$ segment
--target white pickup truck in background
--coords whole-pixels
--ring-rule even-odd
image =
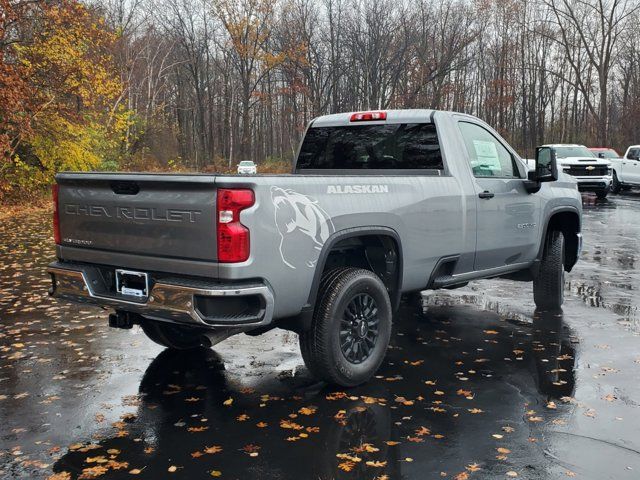
[[[555,144],[544,146],[553,148],[556,152],[558,169],[574,177],[578,185],[579,191],[589,191],[595,193],[598,199],[605,199],[610,190],[612,183],[612,165],[610,159],[599,158],[585,146],[577,144]]]
[[[611,191],[616,194],[622,189],[627,189],[640,186],[640,145],[635,145],[629,147],[623,157],[616,159],[610,159],[612,166],[612,184]]]

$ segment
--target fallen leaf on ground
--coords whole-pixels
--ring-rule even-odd
[[[72,475],[68,472],[64,471],[49,476],[48,478],[47,476],[47,480],[70,480]]]
[[[190,432],[201,432],[205,431],[210,427],[206,426],[201,426],[199,427],[188,427],[187,431],[188,430]]]
[[[355,465],[353,462],[347,461],[348,462],[343,462],[338,464],[338,468],[344,471],[349,472],[353,469]]]

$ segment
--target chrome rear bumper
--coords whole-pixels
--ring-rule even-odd
[[[81,303],[87,303],[137,313],[149,318],[209,327],[251,327],[269,325],[273,320],[274,298],[270,289],[265,284],[218,284],[182,279],[159,280],[154,282],[147,299],[138,299],[105,291],[104,283],[96,268],[89,266],[69,266],[59,263],[53,263],[47,270],[52,279],[52,286],[49,292],[54,297]],[[248,313],[235,313],[227,311],[218,315],[214,312],[202,313],[204,303],[231,300],[248,300],[251,296],[256,306],[255,311]]]

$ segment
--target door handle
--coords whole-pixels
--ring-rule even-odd
[[[496,195],[493,193],[488,191],[484,191],[478,194],[479,198],[484,199],[490,199],[494,197]]]

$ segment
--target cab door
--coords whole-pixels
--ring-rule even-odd
[[[640,184],[640,147],[634,147],[630,149],[622,160],[622,172],[623,174],[620,180],[626,183],[635,184]]]
[[[540,199],[537,195],[527,193],[524,184],[524,168],[519,169],[515,156],[495,134],[486,127],[480,124],[465,120],[457,122],[466,147],[468,164],[472,175],[476,192],[477,216],[475,270],[483,270],[532,261],[536,256],[540,229],[539,222]]]

